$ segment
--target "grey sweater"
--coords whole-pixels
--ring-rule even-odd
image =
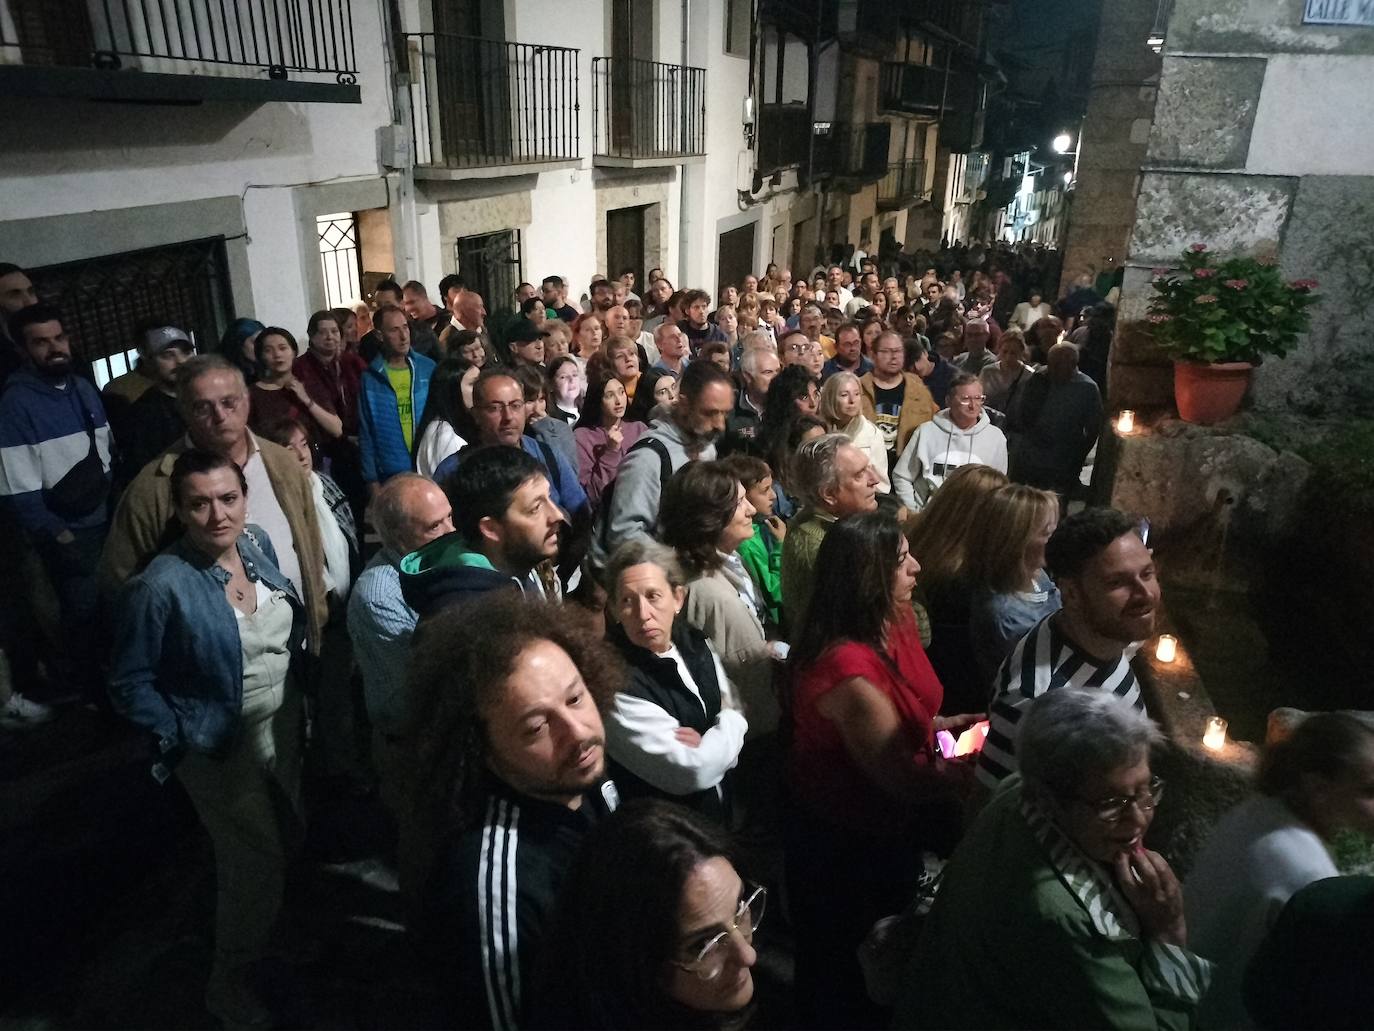
[[[657,439],[665,446],[674,473],[693,459],[687,455],[679,425],[670,417],[655,421],[621,462],[609,504],[604,503],[597,519],[588,556],[592,571],[599,572],[604,569],[610,554],[619,544],[630,539],[652,537],[657,523],[662,488],[662,461],[656,450],[649,446],[639,446],[644,440]],[[716,452],[713,444],[707,446],[696,458],[707,461],[714,460]]]

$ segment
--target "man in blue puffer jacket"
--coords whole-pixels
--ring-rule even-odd
[[[435,363],[422,355],[412,352],[408,317],[403,310],[393,305],[384,305],[376,314],[374,322],[382,341],[381,351],[364,372],[359,405],[359,441],[363,477],[371,496],[393,474],[413,470],[413,453]]]

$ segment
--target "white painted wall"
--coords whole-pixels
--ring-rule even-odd
[[[684,238],[686,281],[714,293],[717,285],[718,238],[722,220],[731,220],[740,214],[739,190],[748,189],[752,175],[751,153],[746,149],[741,114],[743,98],[749,94],[749,59],[725,54],[724,3],[719,0],[690,0],[689,64],[707,68],[707,122],[706,163],[687,167],[684,182],[687,198],[688,222]],[[762,220],[755,232],[755,265],[767,251],[769,228]]]
[[[5,121],[5,155],[0,167],[0,237],[4,218],[36,218],[225,197],[242,197],[253,296],[235,298],[241,309],[302,329],[311,299],[299,263],[319,260],[316,254],[302,254],[291,187],[374,178],[382,173],[375,147],[375,130],[390,121],[390,95],[382,39],[382,9],[379,0],[356,0],[351,4],[362,104],[268,102],[257,106],[213,102],[183,107],[112,104],[72,100],[30,100],[8,104]],[[90,240],[88,255],[116,253],[125,249],[120,239]],[[6,257],[23,262],[23,254]]]
[[[1374,168],[1374,105],[1356,99],[1374,78],[1374,56],[1335,56],[1304,54],[1268,56],[1245,168],[1248,173],[1283,175],[1369,175]]]

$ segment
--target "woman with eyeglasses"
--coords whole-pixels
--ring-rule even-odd
[[[681,806],[661,801],[640,800],[626,804],[587,836],[564,886],[544,947],[532,1003],[532,1027],[586,1029],[668,1028],[740,1028],[748,1021],[753,1005],[754,937],[765,911],[766,890],[742,877],[734,847],[717,827]]]
[[[1062,688],[1038,698],[1019,726],[1020,774],[1007,780],[980,814],[943,872],[943,879],[912,956],[894,1026],[902,1028],[1060,1027],[1065,1028],[1189,1028],[1212,975],[1212,964],[1189,949],[1181,886],[1165,859],[1142,844],[1165,788],[1150,766],[1151,748],[1163,741],[1156,725],[1127,701],[1103,690]]]
[[[968,373],[957,373],[951,381],[946,401],[947,407],[919,427],[909,440],[892,471],[893,488],[904,505],[911,510],[921,510],[951,471],[964,465],[985,464],[1005,473],[1008,467],[1007,439],[1003,432],[992,424],[984,409],[985,397],[980,379]]]
[[[1258,793],[1234,808],[1219,821],[1196,860],[1185,884],[1185,908],[1197,952],[1218,963],[1218,971],[1199,1013],[1200,1027],[1246,1027],[1254,1024],[1242,1001],[1242,983],[1248,964],[1290,898],[1309,883],[1340,874],[1330,853],[1335,839],[1343,833],[1374,838],[1374,727],[1347,713],[1329,712],[1310,715],[1286,738],[1266,748],[1258,773]]]

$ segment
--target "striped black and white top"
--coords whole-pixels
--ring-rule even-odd
[[[523,795],[492,776],[480,823],[474,823],[440,850],[426,900],[427,943],[436,976],[448,997],[448,1022],[455,1027],[513,1030],[523,1024],[527,988],[558,892],[584,835],[619,803],[615,785],[609,780],[584,793],[579,809]]]
[[[998,671],[990,714],[990,726],[977,770],[978,779],[991,789],[1017,769],[1015,742],[1017,724],[1034,700],[1047,692],[1065,687],[1100,688],[1114,692],[1138,708],[1144,709],[1140,691],[1130,661],[1139,646],[1132,643],[1117,658],[1103,663],[1083,653],[1061,632],[1055,614],[1041,620],[1017,642]]]

